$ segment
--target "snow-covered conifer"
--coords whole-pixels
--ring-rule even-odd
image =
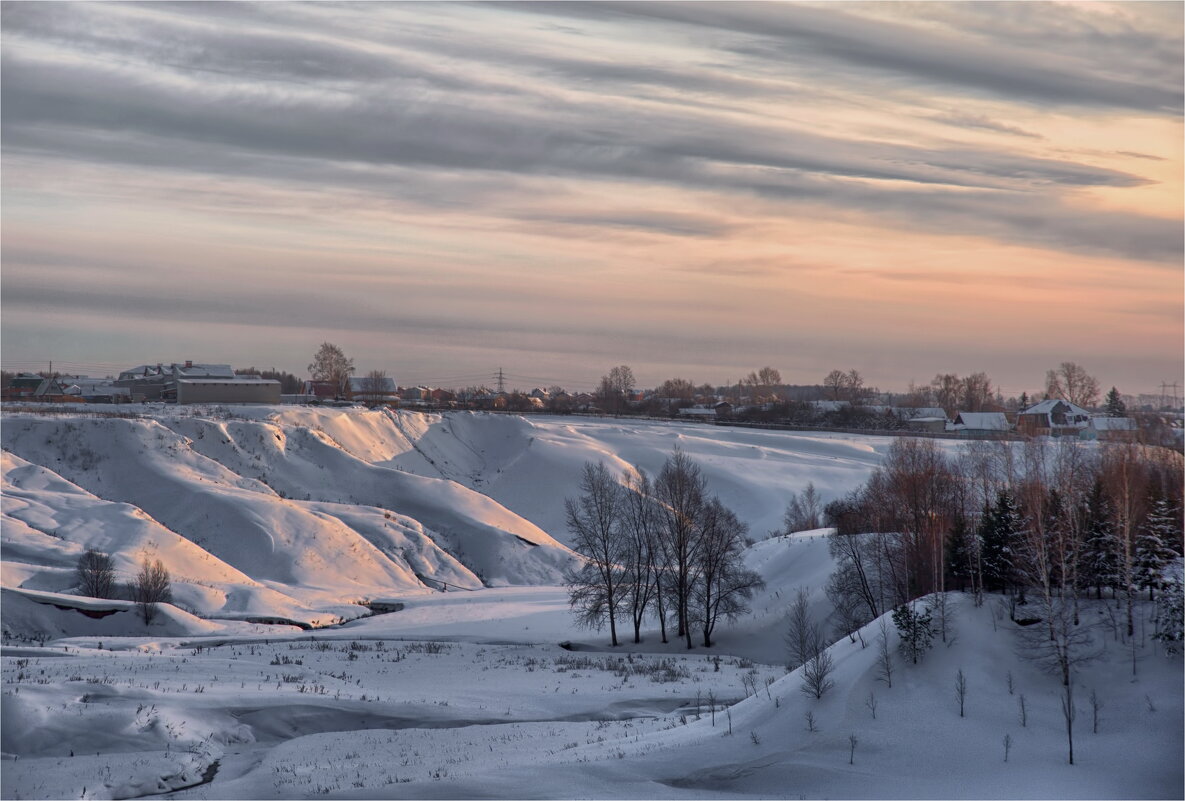
[[[1133,580],[1138,588],[1149,590],[1149,600],[1154,600],[1155,589],[1162,583],[1162,571],[1176,555],[1168,543],[1176,536],[1175,512],[1164,498],[1156,501],[1140,529],[1136,539]]]

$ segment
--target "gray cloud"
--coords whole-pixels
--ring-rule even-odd
[[[1043,139],[1042,135],[992,119],[987,116],[954,112],[930,116],[929,119],[949,125],[960,127],[986,130],[1028,138]]]
[[[658,23],[677,23],[746,35],[747,39],[732,46],[736,52],[781,62],[800,63],[807,58],[822,57],[843,68],[889,72],[929,84],[981,91],[1014,100],[1020,98],[1040,104],[1079,105],[1180,113],[1185,92],[1170,77],[1179,71],[1179,51],[1152,36],[1139,37],[1138,44],[1155,43],[1164,60],[1161,75],[1124,74],[1124,65],[1135,46],[1116,46],[1105,63],[1091,64],[1039,48],[1016,47],[1003,40],[985,41],[981,38],[876,19],[865,18],[830,7],[821,8],[784,3],[533,3],[515,4],[516,10],[555,15],[631,18]]]
[[[712,191],[754,193],[783,202],[802,200],[842,204],[932,228],[934,202],[926,196],[868,183],[835,182],[834,178],[1032,192],[1043,186],[1133,186],[1144,182],[1135,176],[1079,163],[962,147],[919,147],[842,139],[775,127],[758,120],[721,120],[698,112],[607,101],[577,102],[536,95],[528,84],[513,97],[472,94],[422,93],[403,85],[396,61],[385,81],[381,60],[335,54],[321,42],[311,51],[295,46],[298,61],[338,65],[334,75],[353,79],[315,82],[307,93],[287,91],[266,80],[187,79],[182,89],[153,70],[65,63],[9,46],[3,55],[4,145],[9,154],[32,153],[60,158],[251,176],[262,180],[299,181],[390,194],[428,204],[455,205],[471,195],[449,191],[433,173],[502,174],[511,187],[515,176],[564,176],[602,180],[649,181]],[[1081,239],[1078,225],[1059,215],[1057,197],[1034,203],[1005,194],[977,196],[975,210],[958,219],[971,232],[989,231],[1071,250],[1115,252],[1140,258],[1161,258],[1165,248],[1130,237]],[[229,48],[218,29],[200,35],[210,46],[190,45],[194,53],[238,52],[253,41],[247,33],[228,33]],[[378,177],[348,166],[360,162],[415,171],[396,193]],[[262,59],[266,64],[284,64],[278,50]],[[1017,217],[1018,205],[1044,223]],[[619,226],[623,215],[611,215],[607,224]],[[940,209],[946,225],[953,221],[949,209]]]

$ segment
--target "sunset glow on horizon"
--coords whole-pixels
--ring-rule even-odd
[[[589,389],[613,364],[630,364],[643,387],[674,377],[719,384],[772,364],[787,383],[817,383],[832,369],[858,368],[870,384],[897,391],[940,373],[986,371],[1007,395],[1039,390],[1047,369],[1072,359],[1127,394],[1181,380],[1185,345],[1182,3],[923,3],[73,4],[10,2],[2,5],[3,192],[0,351],[5,369],[32,369],[49,359],[104,365],[192,359],[303,372],[321,341],[340,344],[361,371],[384,369],[401,385],[463,383],[502,367],[536,385]]]

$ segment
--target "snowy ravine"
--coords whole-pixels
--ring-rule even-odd
[[[1139,631],[1133,648],[1100,627],[1101,656],[1076,674],[1075,765],[1068,765],[1059,681],[1019,655],[1014,626],[990,596],[982,608],[955,594],[952,635],[915,666],[897,655],[891,688],[877,677],[878,622],[832,645],[835,687],[819,701],[803,694],[801,675],[784,669],[786,607],[796,588],[806,589],[816,619],[828,613],[823,587],[832,567],[824,531],[766,538],[779,524],[786,496],[812,482],[828,500],[863,482],[892,442],[883,438],[801,434],[615,420],[244,407],[231,410],[154,408],[130,418],[8,413],[3,428],[2,626],[4,631],[0,791],[4,798],[258,798],[525,797],[1180,798],[1183,794],[1182,664]],[[573,557],[564,546],[563,498],[574,494],[585,461],[657,472],[676,444],[700,464],[712,490],[746,522],[756,540],[744,558],[767,582],[744,619],[722,625],[716,648],[687,650],[646,630],[643,643],[607,648],[607,635],[574,629],[560,578]],[[110,552],[125,580],[145,554],[161,558],[173,575],[174,602],[147,628],[125,601],[85,600],[74,593],[73,563],[87,547]],[[966,717],[960,717],[953,683],[960,668],[967,679]],[[1102,622],[1104,607],[1087,604],[1087,623]],[[1103,703],[1094,733],[1090,692]]]

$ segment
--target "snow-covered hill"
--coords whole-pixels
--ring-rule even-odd
[[[240,619],[277,618],[318,625],[367,613],[360,602],[452,588],[557,583],[573,558],[570,552],[537,526],[485,496],[450,480],[418,476],[372,460],[390,458],[398,448],[383,450],[383,436],[410,448],[391,418],[383,414],[332,412],[314,416],[288,411],[258,419],[234,419],[170,410],[134,418],[21,414],[7,416],[3,430],[3,585],[60,592],[74,587],[73,564],[87,547],[111,553],[121,578],[129,578],[144,555],[161,559],[173,575],[177,604],[205,617]]]
[[[1020,655],[1015,627],[992,598],[981,608],[956,593],[952,634],[914,666],[894,651],[892,686],[878,679],[877,622],[831,646],[835,687],[819,700],[803,694],[801,670],[786,673],[786,610],[797,588],[805,589],[816,621],[828,615],[823,588],[832,566],[824,530],[775,537],[787,495],[813,482],[827,500],[863,482],[891,442],[880,438],[735,430],[698,425],[466,414],[445,415],[280,408],[158,409],[134,418],[14,414],[4,420],[0,620],[4,628],[0,793],[5,798],[129,798],[168,793],[170,798],[441,797],[780,798],[1179,798],[1183,795],[1182,661],[1148,639],[1150,606],[1141,603],[1135,640],[1106,628],[1108,601],[1084,603],[1084,623],[1094,626],[1102,654],[1076,671],[1075,765],[1068,766],[1060,682]],[[605,633],[576,629],[559,578],[573,557],[563,543],[562,508],[587,460],[657,472],[675,444],[687,452],[758,539],[744,559],[767,582],[743,618],[721,625],[712,650],[662,642],[650,626],[640,642],[609,648]],[[88,546],[111,553],[125,579],[145,554],[163,560],[173,574],[174,602],[147,628],[128,601],[85,599],[74,593],[73,564]],[[966,715],[960,717],[954,687],[960,669],[967,681]],[[366,616],[362,601],[386,601],[389,614]],[[1092,691],[1102,706],[1094,732]]]
[[[443,589],[558,584],[574,557],[564,546],[563,498],[575,494],[584,462],[603,460],[615,470],[642,469],[655,475],[676,446],[700,463],[710,487],[762,538],[779,527],[787,496],[813,482],[827,500],[861,483],[889,445],[885,439],[717,428],[699,425],[462,413],[434,414],[292,407],[189,408],[150,407],[129,415],[15,413],[7,415],[3,429],[3,587],[70,593],[75,584],[71,567],[87,547],[113,554],[120,578],[129,579],[144,556],[160,557],[174,577],[176,605],[202,617],[229,620],[286,620],[303,625],[323,625],[368,613],[359,603],[406,598]]]

